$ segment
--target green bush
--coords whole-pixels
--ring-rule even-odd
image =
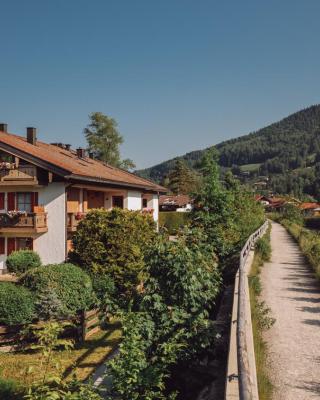
[[[41,260],[38,254],[31,250],[18,250],[20,251],[15,251],[8,256],[6,261],[6,265],[9,271],[13,273],[19,274],[23,273],[32,268],[39,267],[41,264]]]
[[[21,283],[35,293],[37,310],[40,317],[45,319],[50,317],[71,316],[75,315],[78,311],[88,309],[94,303],[95,298],[90,277],[80,268],[72,264],[67,263],[63,264],[49,265],[39,267],[26,272],[21,279]]]
[[[0,324],[9,325],[17,325],[22,324],[29,323],[33,320],[35,313],[35,308],[34,299],[32,293],[27,289],[9,282],[0,282]]]
[[[23,392],[21,388],[16,381],[7,379],[4,379],[0,377],[0,399],[7,400],[21,400],[23,397]]]
[[[182,228],[186,225],[187,225],[190,219],[190,213],[186,212],[160,212],[159,215],[159,223],[160,227],[164,227],[168,230],[169,234],[174,235]]]
[[[117,288],[124,297],[130,299],[135,292],[138,285],[144,280],[146,273],[146,269],[144,259],[145,251],[152,242],[156,234],[155,225],[153,219],[149,216],[143,215],[139,212],[123,210],[116,208],[110,211],[102,210],[96,210],[89,212],[86,218],[80,222],[76,233],[73,238],[73,251],[70,255],[71,260],[86,270],[92,275],[102,275],[107,274],[112,277]]]

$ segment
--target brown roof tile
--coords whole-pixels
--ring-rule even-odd
[[[111,166],[90,158],[86,157],[82,159],[78,157],[75,151],[69,151],[54,145],[51,145],[37,140],[37,145],[29,144],[24,137],[11,134],[0,131],[0,148],[2,143],[13,148],[32,156],[34,158],[52,165],[65,171],[65,175],[70,178],[85,179],[92,179],[93,181],[120,184],[141,188],[152,191],[158,191],[163,193],[167,191],[164,187],[158,185],[153,182],[126,171]]]

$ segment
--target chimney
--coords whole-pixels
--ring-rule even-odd
[[[68,151],[70,151],[71,148],[71,144],[65,144],[65,149]]]
[[[27,142],[33,145],[36,145],[36,128],[32,127],[27,127]]]
[[[77,148],[76,153],[77,151],[77,156],[80,158],[85,158],[86,150],[82,148]]]
[[[5,123],[0,123],[0,131],[6,132],[7,134],[7,129],[8,125]]]

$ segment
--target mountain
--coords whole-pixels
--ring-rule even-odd
[[[252,179],[256,178],[261,175],[270,177],[270,189],[282,192],[306,193],[314,195],[313,191],[305,187],[314,183],[315,175],[315,165],[320,159],[320,105],[314,105],[295,113],[279,121],[250,134],[222,142],[216,145],[220,155],[220,165],[250,175]],[[191,167],[196,169],[206,149],[191,152],[143,170],[137,171],[139,175],[161,182],[173,167],[177,159],[182,159]],[[295,182],[301,178],[306,182]]]

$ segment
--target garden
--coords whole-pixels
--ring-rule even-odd
[[[196,398],[196,391],[212,380],[212,376],[205,373],[214,358],[219,340],[214,323],[217,309],[226,278],[231,274],[230,265],[249,235],[263,223],[264,215],[262,208],[254,201],[252,194],[241,187],[230,173],[221,183],[216,153],[209,151],[202,162],[202,188],[195,197],[195,207],[188,219],[188,223],[178,229],[174,241],[169,240],[169,232],[164,228],[157,234],[152,217],[137,212],[115,209],[111,211],[93,210],[81,221],[73,238],[73,249],[66,264],[43,266],[35,253],[13,253],[8,263],[9,270],[19,276],[16,283],[0,283],[0,324],[8,326],[23,325],[26,329],[26,348],[2,356],[3,362],[1,387],[13,396],[15,391],[21,391],[17,398],[30,399],[101,399],[101,393],[88,382],[83,383],[93,369],[88,368],[104,361],[114,348],[118,348],[118,355],[108,362],[108,374],[112,379],[103,398],[127,400],[178,399],[190,400]],[[81,344],[67,334],[70,322],[77,327],[78,314],[92,309],[99,309],[101,330]],[[195,370],[204,372],[195,383]]]

